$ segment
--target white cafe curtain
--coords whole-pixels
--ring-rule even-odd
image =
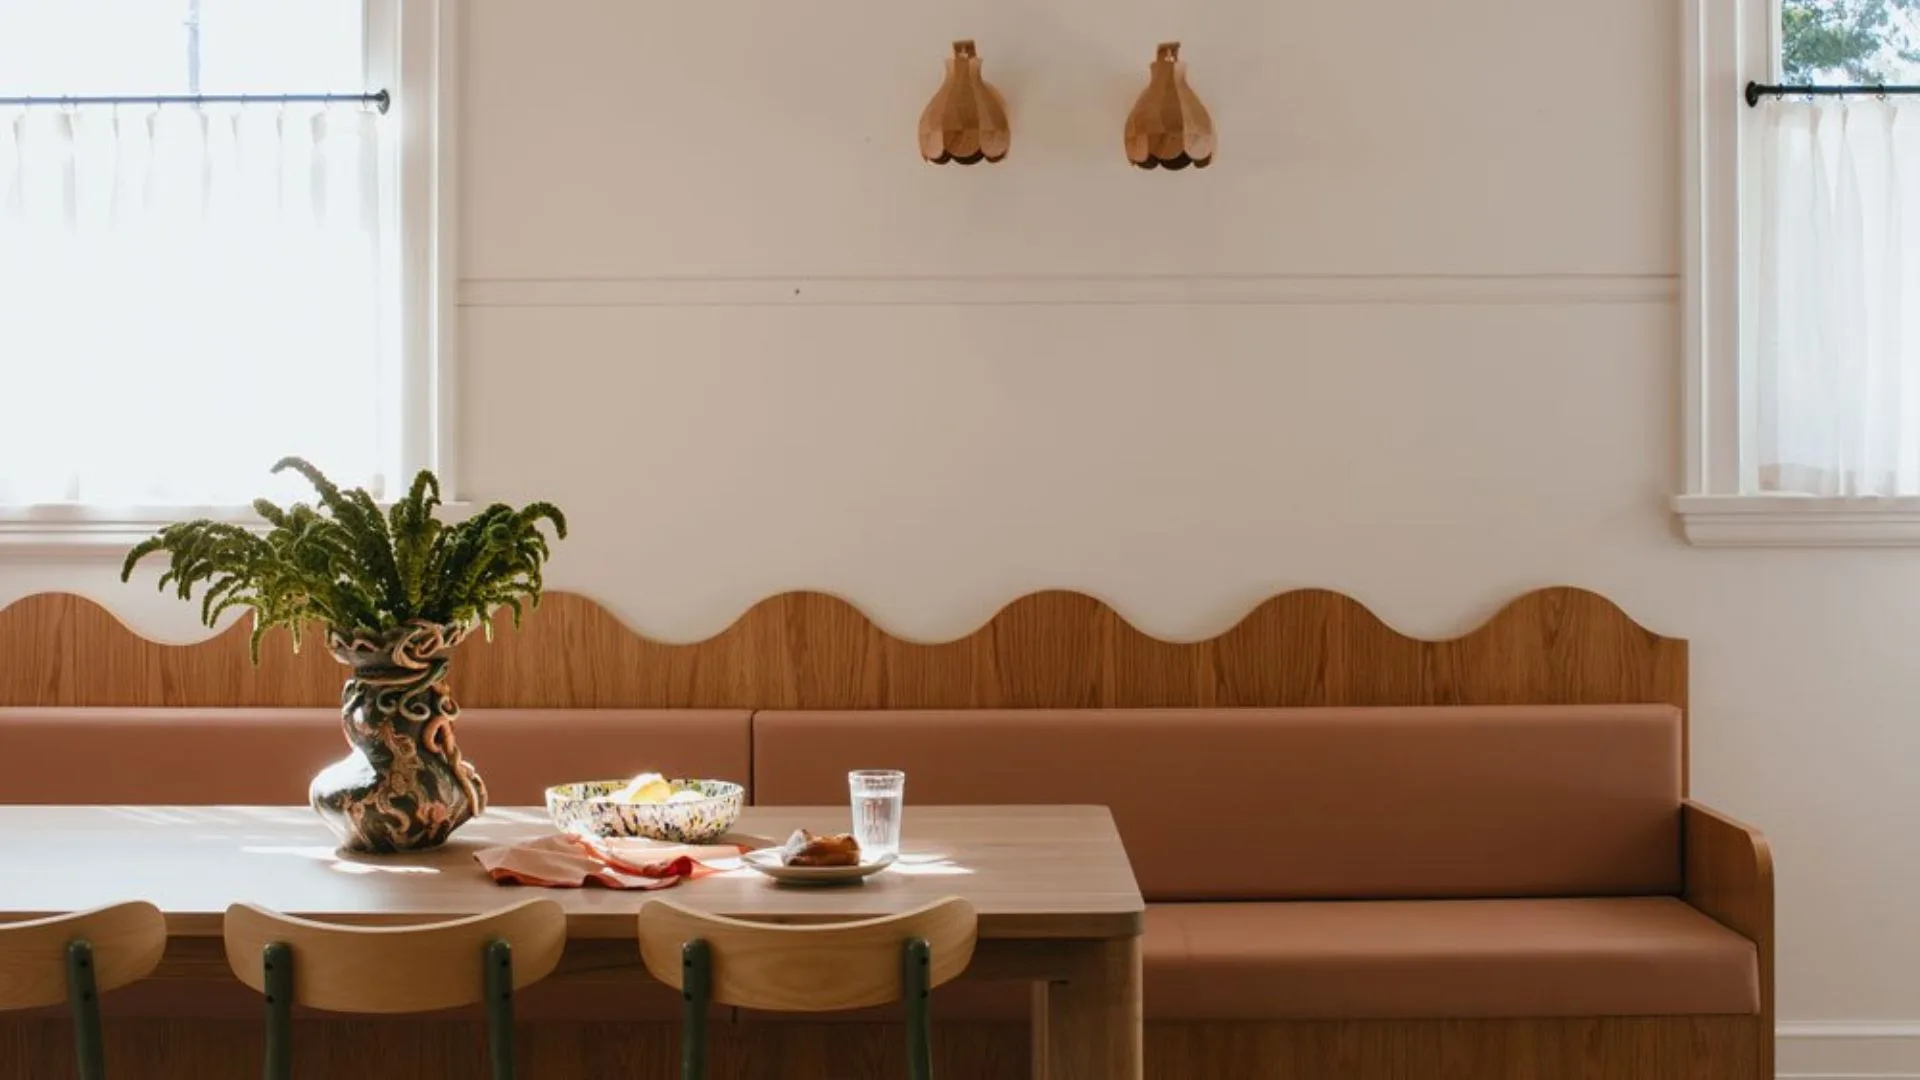
[[[1920,103],[1828,97],[1814,102],[1790,99],[1763,105],[1760,119],[1758,197],[1754,204],[1756,314],[1754,326],[1755,450],[1760,490],[1829,496],[1920,495]]]
[[[379,115],[358,106],[297,107],[278,105],[0,108],[0,507],[65,502],[118,508],[245,504],[255,495],[299,489],[268,483],[267,468],[287,453],[308,456],[345,483],[380,484],[391,469],[400,414],[384,306]]]

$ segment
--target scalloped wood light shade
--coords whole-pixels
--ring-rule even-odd
[[[1134,165],[1150,170],[1159,166],[1176,171],[1191,165],[1203,169],[1211,163],[1215,150],[1216,136],[1209,112],[1187,83],[1185,63],[1179,61],[1179,42],[1161,43],[1150,69],[1150,83],[1134,106],[1124,128],[1127,156]]]
[[[994,163],[1004,158],[1010,147],[1011,133],[1003,98],[981,78],[981,63],[972,40],[954,42],[945,81],[924,110],[919,123],[919,148],[924,159],[930,163],[971,165],[983,161]]]

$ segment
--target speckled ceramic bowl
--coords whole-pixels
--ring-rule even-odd
[[[695,791],[706,797],[696,801],[638,804],[615,801],[610,797],[624,788],[629,781],[622,779],[563,784],[546,789],[546,804],[554,824],[564,832],[600,837],[639,837],[678,843],[698,844],[711,842],[726,833],[739,818],[744,800],[744,788],[739,784],[720,780],[670,779],[674,792]]]

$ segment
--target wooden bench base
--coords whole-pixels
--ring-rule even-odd
[[[1227,1023],[1149,1023],[1146,1035],[1146,1074],[1149,1080],[1195,1080],[1225,1077],[1274,1080],[1558,1080],[1758,1080],[1759,1025],[1754,1017],[1706,1017],[1432,1021],[1331,1021]]]
[[[1212,1023],[1148,1023],[1145,1073],[1150,1080],[1743,1080],[1759,1079],[1759,1026],[1752,1016],[1491,1021],[1351,1021]],[[478,1021],[421,1018],[408,1020],[301,1021],[295,1027],[296,1076],[319,1078],[392,1076],[420,1080],[464,1080],[484,1074],[484,1041]],[[797,1076],[893,1080],[905,1074],[901,1029],[887,1024],[780,1022],[715,1026],[712,1063],[716,1080],[782,1080]],[[262,1026],[250,1020],[108,1019],[108,1075],[115,1080],[191,1080],[258,1075]],[[677,1029],[670,1024],[541,1022],[521,1025],[520,1046],[524,1074],[545,1080],[677,1080]],[[936,1018],[936,1075],[963,1080],[1028,1080],[1031,1056],[1028,1032],[1021,1024],[940,1024]],[[73,1075],[71,1030],[63,1020],[0,1019],[0,1077],[64,1078]]]

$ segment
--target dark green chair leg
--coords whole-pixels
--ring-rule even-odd
[[[89,941],[77,940],[69,943],[67,950],[67,978],[69,1001],[74,1029],[77,1070],[80,1080],[104,1080],[103,1048],[92,951]]]
[[[683,989],[682,1080],[706,1080],[707,1023],[711,996],[711,957],[709,944],[696,938],[683,944]]]
[[[513,1080],[515,1069],[513,1004],[513,973],[510,942],[495,940],[488,945],[484,953],[485,998],[490,1057],[493,1080]]]
[[[291,1040],[291,1013],[293,1002],[293,963],[291,947],[284,943],[270,943],[263,950],[266,1022],[264,1068],[263,1073],[265,1080],[292,1080]]]
[[[907,941],[903,949],[902,985],[906,1017],[909,1080],[932,1080],[932,1066],[930,1040],[930,946],[925,939],[915,938]]]

